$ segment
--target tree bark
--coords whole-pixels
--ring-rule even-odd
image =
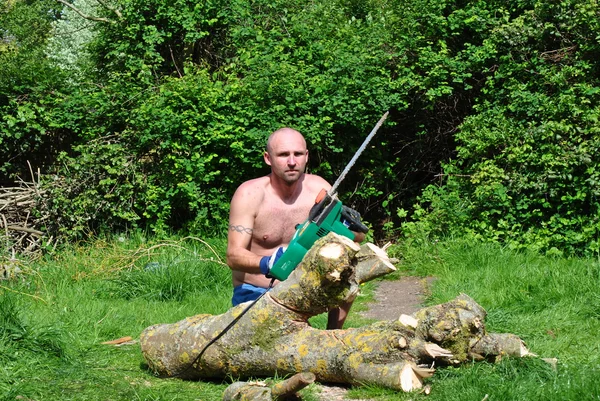
[[[269,386],[263,382],[235,382],[228,386],[223,395],[223,401],[232,401],[236,400],[243,401],[273,401],[284,400],[293,395],[297,392],[315,381],[315,374],[308,372],[303,372],[295,375],[288,379],[273,385]]]
[[[320,330],[310,327],[308,319],[356,297],[362,283],[394,270],[384,251],[371,244],[360,247],[346,238],[332,233],[317,241],[286,281],[281,282],[256,303],[243,317],[198,358],[204,347],[248,307],[249,303],[238,305],[222,315],[197,315],[176,323],[151,326],[141,334],[141,348],[150,368],[160,375],[193,379],[223,377],[263,377],[291,375],[302,372],[313,372],[317,381],[380,386],[406,391],[422,388],[422,379],[431,376],[435,371],[426,364],[456,364],[467,361],[476,356],[481,359],[503,354],[521,356],[529,353],[518,336],[488,334],[484,326],[485,310],[464,293],[447,303],[422,309],[409,319],[405,316],[395,321],[384,321],[348,330]]]

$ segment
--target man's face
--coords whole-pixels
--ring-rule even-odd
[[[264,156],[265,162],[271,166],[272,173],[276,176],[280,178],[286,183],[291,184],[297,181],[303,175],[308,159],[308,152],[305,141],[301,134],[296,131],[289,129],[285,129],[277,132],[270,138],[268,149]]]

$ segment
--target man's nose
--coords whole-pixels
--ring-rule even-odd
[[[293,166],[297,164],[296,161],[296,160],[295,156],[291,155],[293,156],[289,156],[287,162],[288,165]]]

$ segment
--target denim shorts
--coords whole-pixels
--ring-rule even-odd
[[[267,288],[258,287],[251,284],[244,283],[233,288],[232,306],[235,306],[239,304],[244,302],[256,300],[259,296],[267,291]]]

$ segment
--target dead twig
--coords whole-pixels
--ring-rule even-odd
[[[84,13],[79,9],[72,4],[64,0],[55,0],[58,2],[66,6],[71,9],[81,17],[88,20],[99,22],[103,22],[112,24],[116,24],[116,21],[101,17],[97,17],[88,15]],[[103,3],[99,1],[99,3],[115,13],[119,17],[121,16],[118,10],[113,9],[107,6]]]

